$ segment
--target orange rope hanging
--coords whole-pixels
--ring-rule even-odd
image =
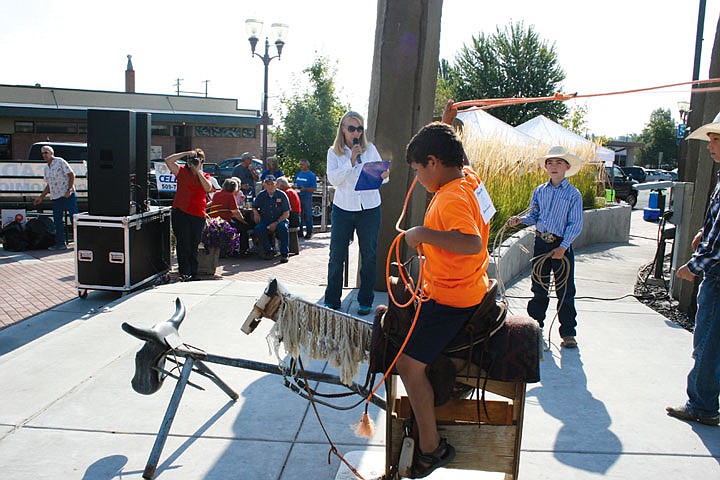
[[[688,85],[696,85],[720,82],[720,78],[699,80],[635,89],[613,92],[580,95],[576,93],[570,94],[565,94],[558,92],[552,96],[521,98],[506,98],[484,99],[460,101],[453,104],[455,108],[471,107],[463,111],[470,111],[478,109],[488,109],[498,107],[518,104],[542,102],[547,101],[566,101],[572,99],[598,97],[616,95],[634,93],[667,88]],[[694,90],[697,91],[706,92],[719,90],[720,87],[710,87]]]
[[[394,298],[390,282],[390,269],[393,252],[397,263],[402,265],[401,245],[406,232],[400,226],[406,213],[408,203],[411,197],[412,192],[417,182],[417,177],[415,177],[409,189],[404,202],[402,211],[395,225],[395,229],[399,232],[391,244],[386,259],[386,284],[389,300],[398,307],[403,308],[410,306],[414,301],[418,302],[414,317],[407,334],[397,354],[383,375],[383,376],[366,399],[366,404],[370,403],[372,397],[382,385],[394,367],[397,361],[402,354],[411,336],[416,324],[421,308],[422,303],[428,300],[421,295],[423,277],[422,276],[424,257],[421,244],[417,246],[418,256],[420,264],[418,279],[414,287],[410,278],[406,278],[402,268],[399,268],[399,275],[401,280],[408,290],[412,292],[411,297],[406,304],[401,304]]]

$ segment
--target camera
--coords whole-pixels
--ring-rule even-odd
[[[188,160],[188,164],[198,167],[200,163],[200,161],[198,157],[193,157]]]

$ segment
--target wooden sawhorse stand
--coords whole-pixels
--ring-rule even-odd
[[[480,404],[480,421],[478,422],[477,400],[451,400],[435,410],[440,434],[456,449],[456,458],[447,468],[467,469],[505,473],[505,480],[517,480],[518,476],[526,386],[525,382],[504,382],[487,380],[486,390],[502,397],[507,400],[486,400],[487,416],[484,407]],[[387,408],[386,417],[386,458],[385,479],[392,479],[397,471],[404,434],[403,424],[410,416],[411,410],[409,401],[407,397],[397,395],[397,378],[390,376],[386,381]],[[476,387],[476,377],[457,374],[456,381]],[[479,379],[482,386],[483,379]]]

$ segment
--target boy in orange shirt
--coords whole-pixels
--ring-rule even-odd
[[[434,195],[426,212],[423,225],[410,228],[405,235],[405,241],[412,249],[421,244],[426,261],[423,267],[423,295],[430,299],[420,305],[420,313],[414,331],[397,363],[397,369],[403,381],[415,416],[419,437],[413,464],[413,478],[422,478],[453,460],[456,451],[438,433],[434,409],[434,393],[425,370],[456,335],[482,301],[488,290],[487,270],[489,262],[487,244],[490,228],[480,212],[485,207],[480,201],[481,179],[469,166],[464,165],[465,156],[462,143],[451,126],[437,122],[424,126],[407,145],[406,158],[421,184]]]

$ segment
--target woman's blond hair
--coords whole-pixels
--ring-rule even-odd
[[[351,118],[357,120],[361,126],[365,127],[364,120],[361,114],[354,111],[347,111],[339,121],[336,137],[333,146],[333,151],[338,155],[344,154],[345,140],[342,128],[345,124],[346,120]],[[367,143],[364,129],[360,139],[360,145],[364,153],[367,148]]]

